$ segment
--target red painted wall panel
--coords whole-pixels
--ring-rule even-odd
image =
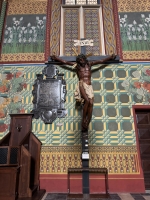
[[[140,193],[144,193],[145,189],[143,175],[137,174],[139,175],[109,175],[108,179],[109,189],[109,193],[115,193],[124,192],[131,193],[129,192]],[[40,177],[40,183],[41,189],[46,189],[47,192],[51,192],[66,193],[68,192],[68,184],[67,175],[54,175],[48,174],[50,175],[41,174]],[[90,193],[104,193],[105,191],[105,181],[103,177],[104,176],[94,175],[90,175]],[[82,176],[77,174],[75,175],[71,175],[70,186],[71,193],[82,193]]]

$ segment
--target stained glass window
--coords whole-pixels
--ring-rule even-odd
[[[91,4],[98,4],[99,3],[98,0],[65,0],[65,4],[72,5],[79,4],[77,5]]]
[[[91,53],[91,52],[95,55],[99,55],[101,51],[101,45],[100,32],[99,25],[100,27],[99,20],[99,10],[94,8],[93,9],[85,8],[84,11],[84,37],[88,39],[93,39],[94,43],[94,46],[87,46],[86,49],[87,54]]]
[[[65,0],[65,4],[69,4],[70,5],[75,4],[75,0]]]
[[[79,27],[79,9],[73,8],[67,8],[69,9],[65,9],[64,16],[64,28],[65,26],[64,33],[64,39],[63,37],[64,45],[63,54],[67,56],[74,55],[74,51],[73,53],[72,49],[74,46],[74,40],[78,40],[80,28]]]
[[[61,26],[60,47],[60,55],[63,56],[63,55],[70,56],[75,56],[75,52],[71,48],[75,48],[77,53],[80,53],[81,50],[79,46],[74,46],[75,40],[79,40],[83,38],[85,38],[88,40],[93,40],[93,46],[87,46],[86,49],[86,53],[88,54],[93,53],[93,55],[98,55],[105,54],[104,41],[102,13],[102,8],[100,4],[100,0],[67,0],[63,3],[69,4],[66,6],[62,6],[61,15]],[[88,5],[86,4],[90,4],[90,6]],[[91,4],[95,4],[94,6]]]

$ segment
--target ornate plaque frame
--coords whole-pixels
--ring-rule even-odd
[[[33,86],[34,88],[32,92],[33,96],[33,108],[32,113],[34,114],[34,118],[39,119],[37,118],[41,118],[46,124],[51,124],[57,117],[60,118],[64,118],[67,113],[66,109],[64,108],[64,104],[66,100],[66,92],[67,94],[66,87],[66,82],[63,78],[64,74],[60,74],[56,66],[51,64],[47,64],[47,65],[48,66],[43,69],[42,74],[36,74],[37,78]],[[46,78],[43,78],[45,74]]]

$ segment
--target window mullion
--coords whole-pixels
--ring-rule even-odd
[[[83,12],[83,8],[81,5],[80,10],[80,39],[83,38],[84,38],[84,17]]]
[[[102,53],[101,51],[102,55],[105,55],[105,46],[104,35],[103,24],[103,20],[102,9],[102,5],[99,9],[100,23],[100,27],[99,25],[100,30],[98,31],[100,31],[101,43],[101,49]]]
[[[64,10],[61,6],[61,23],[60,36],[60,56],[62,56],[64,52],[64,49],[63,51],[64,47],[64,30],[63,26],[64,22]],[[64,1],[65,1],[66,0],[64,0]]]

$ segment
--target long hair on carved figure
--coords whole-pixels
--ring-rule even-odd
[[[88,61],[86,56],[83,54],[79,54],[76,58],[76,62],[79,63],[80,62],[80,58],[81,59]]]

